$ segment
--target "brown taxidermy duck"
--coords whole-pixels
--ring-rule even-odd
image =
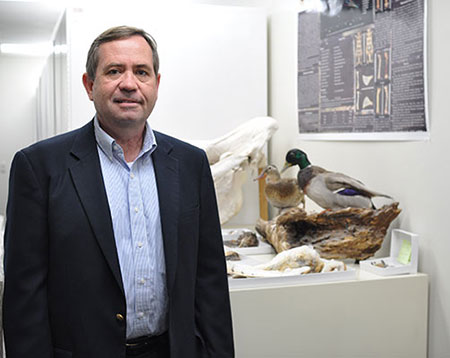
[[[295,178],[281,178],[280,173],[275,165],[268,165],[255,180],[265,179],[266,185],[264,191],[266,199],[271,205],[280,210],[297,206],[301,203],[305,209],[305,200],[303,191],[299,187]]]
[[[308,197],[324,209],[337,209],[350,207],[361,208],[371,208],[376,209],[371,199],[374,197],[385,197],[390,199],[394,199],[387,195],[376,192],[368,188],[360,181],[341,173],[331,172],[320,167],[311,165],[305,152],[298,149],[291,149],[286,156],[286,163],[281,172],[292,166],[297,165],[300,167],[297,178],[299,186]]]

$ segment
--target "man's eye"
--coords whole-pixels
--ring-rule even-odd
[[[119,70],[115,69],[111,69],[106,73],[109,75],[115,75],[119,73]]]
[[[142,76],[147,76],[149,75],[147,71],[143,70],[138,70],[137,73],[137,75]]]

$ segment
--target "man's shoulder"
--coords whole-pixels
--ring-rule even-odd
[[[35,155],[51,153],[54,157],[61,154],[67,154],[71,149],[75,140],[80,136],[92,135],[93,140],[95,138],[93,135],[93,126],[91,122],[90,122],[80,128],[76,129],[60,134],[54,136],[46,139],[41,140],[21,150],[25,153],[29,155]]]

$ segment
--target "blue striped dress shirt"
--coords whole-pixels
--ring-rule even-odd
[[[156,140],[153,132],[147,122],[142,150],[133,163],[126,163],[122,148],[100,126],[95,117],[95,134],[102,172],[112,218],[113,228],[127,304],[127,339],[147,335],[154,335],[159,334],[167,330],[167,294],[165,264],[157,186],[151,154],[156,148]]]

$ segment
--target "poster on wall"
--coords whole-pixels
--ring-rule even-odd
[[[424,140],[429,138],[427,109],[425,32],[426,0],[328,0],[324,1],[314,1],[315,7],[299,12],[298,21],[298,123],[301,140]]]

